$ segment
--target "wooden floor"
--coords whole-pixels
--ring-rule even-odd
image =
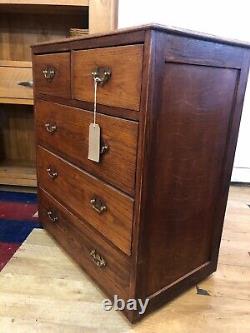
[[[101,303],[104,296],[88,278],[55,243],[43,230],[35,230],[0,274],[0,333],[18,333],[47,332],[58,333],[77,332],[92,333],[96,332],[123,333],[128,332],[155,333],[250,333],[250,208],[246,205],[250,203],[250,188],[231,187],[229,200],[220,254],[219,270],[198,286],[207,291],[210,296],[197,294],[196,287],[190,290],[178,298],[133,327],[117,311],[106,312],[102,310]]]

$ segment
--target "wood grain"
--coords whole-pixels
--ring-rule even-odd
[[[118,19],[118,0],[89,0],[89,31],[91,34],[94,33],[100,33],[111,31],[117,29]]]
[[[71,91],[70,86],[71,88],[70,77],[70,53],[66,52],[67,53],[44,55],[39,55],[34,57],[33,64],[34,69],[33,72],[35,83],[35,89],[36,93],[42,93],[50,95],[65,97],[66,98],[71,96]],[[44,76],[43,71],[47,68],[53,68],[55,72],[55,77],[51,80],[47,80]]]
[[[142,113],[136,111],[130,110],[125,109],[117,107],[111,107],[98,104],[98,108],[97,112],[100,114],[104,114],[109,115],[115,117],[122,118],[127,120],[138,121],[143,117]],[[93,102],[87,102],[75,100],[72,99],[52,96],[42,94],[38,94],[37,99],[48,101],[64,105],[78,108],[89,111],[93,111]]]
[[[87,28],[87,20],[85,11],[79,11],[76,13],[70,13],[59,14],[63,10],[59,8],[52,10],[52,13],[48,13],[48,9],[44,12],[29,12],[27,10],[22,9],[22,12],[9,12],[3,9],[2,10],[0,5],[0,36],[1,40],[0,55],[0,59],[6,60],[31,61],[31,54],[30,45],[40,42],[54,40],[58,38],[64,38],[69,36],[70,28]]]
[[[60,6],[58,5],[65,6],[88,6],[89,2],[88,0],[55,0],[57,1],[51,0],[41,0],[37,1],[31,0],[11,0],[5,1],[7,0],[1,0],[0,3],[0,5],[51,5]]]
[[[42,148],[38,146],[37,154],[38,185],[45,189],[78,216],[91,225],[126,254],[130,255],[131,251],[131,240],[133,216],[133,204],[134,200],[83,171],[68,163],[62,159]],[[90,200],[95,197],[99,198],[107,205],[107,209],[103,214],[99,214],[91,207]],[[49,177],[47,171],[45,171],[49,168],[58,173],[58,177],[54,180]]]
[[[23,68],[31,68],[32,66],[32,62],[28,61],[23,61],[7,60],[0,60],[0,66],[2,67],[6,67]]]
[[[157,33],[161,32],[174,38],[179,36],[194,41],[198,40],[202,43],[211,42],[220,43],[225,46],[241,47],[247,49],[250,47],[250,43],[234,39],[222,38],[218,36],[208,34],[186,29],[157,24],[151,24],[142,25],[135,27],[124,28],[108,32],[93,34],[83,38],[77,38],[69,44],[67,40],[63,39],[50,42],[44,42],[32,46],[33,52],[36,54],[42,52],[44,45],[49,52],[53,52],[64,49],[65,51],[65,45],[68,44],[68,47],[74,49],[101,47],[97,44],[105,45],[105,47],[110,46],[143,43],[145,40],[145,34],[148,32],[153,31]],[[214,51],[219,54],[223,51],[220,47]],[[228,49],[224,48],[223,53]],[[78,47],[80,43],[83,47]],[[239,48],[239,53],[241,52]]]
[[[0,78],[1,76],[0,85],[0,102],[4,102],[8,99],[14,104],[21,99],[27,100],[28,103],[32,102],[33,98],[33,91],[32,87],[26,87],[19,84],[25,82],[32,82],[32,72],[31,63],[24,62],[24,65],[20,62],[12,62],[14,63],[8,62],[0,61]],[[22,104],[26,103],[24,100]],[[17,67],[19,63],[20,67]]]
[[[151,332],[158,333],[164,332],[169,333],[211,333],[211,331],[222,333],[247,333],[250,329],[250,302],[248,297],[250,273],[246,265],[248,261],[244,260],[244,254],[250,251],[244,240],[250,238],[249,222],[250,216],[250,210],[247,206],[250,195],[250,188],[231,187],[223,235],[223,239],[229,240],[226,244],[222,243],[220,261],[217,272],[200,283],[199,287],[209,292],[210,296],[197,295],[196,287],[191,289],[155,313],[149,316],[133,327],[121,316],[115,311],[107,312],[103,311],[101,304],[105,296],[81,269],[74,263],[54,240],[43,230],[35,229],[29,237],[0,274],[0,296],[1,300],[0,315],[1,328],[4,332],[35,333],[39,330],[45,332],[62,333],[60,332],[75,333],[88,332],[117,333],[124,332],[147,333]],[[238,238],[239,245],[241,252],[237,254],[237,259],[244,266],[232,265],[229,257],[235,256],[235,250],[231,245],[232,238]],[[225,244],[229,255],[224,257],[224,248]]]
[[[30,45],[36,42],[46,41],[69,36],[70,28],[87,28],[88,2],[84,0],[76,1],[71,0],[67,1],[61,0],[56,1],[44,0],[39,1],[21,0],[13,1],[0,1],[0,88],[1,116],[0,151],[6,155],[5,157],[1,156],[1,174],[0,178],[2,183],[12,185],[36,186],[36,180],[34,166],[34,132],[32,114],[26,105],[33,105],[33,93],[32,88],[24,87],[17,84],[19,82],[32,80],[31,63],[27,61],[31,59]],[[12,104],[21,105],[15,109]],[[14,114],[10,109],[17,110]],[[12,106],[6,106],[7,103]],[[5,145],[9,144],[9,148]]]
[[[34,166],[27,166],[27,163],[23,164],[18,161],[11,161],[5,160],[0,163],[0,184],[3,185],[25,186],[28,187],[36,187],[37,185],[36,170]]]
[[[0,128],[0,161],[3,162],[6,160],[14,162],[15,161],[19,164],[21,163],[27,166],[35,166],[35,155],[34,132],[34,123],[32,106],[25,106],[25,107],[18,105],[3,105],[3,103],[0,107],[0,115],[1,119]]]
[[[100,283],[101,287],[105,289],[110,296],[117,294],[126,299],[128,299],[130,274],[129,263],[129,257],[116,250],[105,242],[96,232],[93,238],[93,228],[89,227],[86,223],[78,219],[44,191],[39,189],[40,202],[39,217],[44,226],[55,238],[74,258],[90,275],[96,281]],[[90,254],[91,250],[96,250],[98,254],[102,256],[106,262],[106,266],[101,268],[94,263]],[[58,219],[54,224],[47,216],[48,211],[53,211],[56,215]]]
[[[138,127],[138,123],[113,117],[97,114],[97,122],[101,128],[101,138],[102,144],[108,145],[108,151],[102,155],[100,163],[96,163],[88,159],[88,145],[89,125],[93,120],[93,113],[78,109],[54,103],[38,100],[36,104],[36,127],[38,143],[58,153],[80,167],[124,191],[131,195],[134,195],[137,145]],[[45,124],[50,123],[57,126],[56,132],[52,135],[46,131]]]
[[[184,292],[214,272],[216,268],[228,191],[249,65],[249,44],[227,41],[205,35],[150,25],[150,26],[113,32],[104,36],[100,35],[34,46],[33,55],[49,53],[72,52],[72,82],[73,102],[68,98],[59,98],[57,102],[67,105],[91,108],[93,101],[93,81],[90,74],[96,65],[111,66],[113,70],[111,80],[98,90],[98,104],[105,113],[114,106],[113,116],[117,109],[125,109],[119,115],[126,118],[125,112],[131,110],[140,115],[135,119],[139,121],[135,195],[134,201],[127,202],[121,211],[119,201],[112,196],[112,202],[116,203],[117,220],[126,215],[131,229],[123,232],[127,240],[117,240],[121,233],[107,237],[107,233],[115,229],[105,230],[104,236],[127,254],[131,255],[130,287],[129,298],[151,298],[145,316]],[[100,194],[101,200],[107,194],[104,182],[91,183],[94,177],[84,178],[80,170],[48,152],[41,154],[42,148],[39,148],[41,186],[45,188],[77,216],[85,220],[93,219],[80,199],[88,185]],[[47,162],[51,162],[63,174],[60,185],[55,185],[56,181],[47,180],[45,171]],[[139,49],[142,54],[135,59],[140,60],[140,75],[134,61],[128,61],[124,49],[133,50]],[[134,323],[143,317],[137,312],[126,311],[125,315]],[[134,87],[128,95],[128,91],[135,84],[135,78],[140,84],[139,90]],[[236,250],[239,245],[235,239],[233,244]],[[56,101],[52,95],[51,100]]]
[[[196,268],[210,261],[211,251],[211,243],[214,227],[214,211],[210,208],[216,206],[217,194],[219,190],[221,173],[223,169],[223,157],[227,147],[227,137],[229,132],[231,113],[234,101],[234,91],[237,84],[237,71],[233,70],[182,64],[165,63],[157,69],[161,78],[157,79],[158,83],[155,93],[155,104],[152,112],[157,125],[153,127],[155,131],[162,133],[161,137],[157,140],[156,132],[150,133],[151,140],[145,144],[150,145],[155,158],[144,177],[149,190],[145,191],[146,200],[144,213],[146,219],[145,228],[144,249],[141,255],[148,249],[148,261],[144,266],[142,277],[146,285],[140,284],[143,291],[149,295],[166,286]],[[149,177],[153,174],[158,174],[156,178]],[[167,146],[168,154],[164,153]]]
[[[74,100],[75,99],[92,102],[94,97],[92,72],[96,67],[110,67],[112,71],[111,79],[103,86],[98,88],[97,99],[97,103],[111,106],[115,106],[139,111],[141,88],[142,62],[143,50],[143,45],[130,45],[128,46],[96,49],[92,50],[74,51],[72,54],[72,72],[72,92]]]

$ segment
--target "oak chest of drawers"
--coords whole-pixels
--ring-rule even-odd
[[[239,42],[233,42],[199,34],[152,25],[112,33],[33,46],[33,67],[35,90],[37,149],[37,168],[39,191],[39,215],[44,226],[110,297],[117,295],[125,300],[150,298],[146,314],[163,304],[216,270],[224,216],[249,66],[249,46]],[[101,129],[99,163],[88,159],[89,141],[89,125],[93,122],[94,82],[95,73],[99,80],[97,87],[97,110],[96,121]],[[140,318],[138,311],[123,311],[132,323]]]

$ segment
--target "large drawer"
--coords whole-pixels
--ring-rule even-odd
[[[110,296],[116,294],[124,299],[128,299],[129,288],[130,266],[129,257],[117,250],[107,243],[90,227],[71,213],[47,193],[43,190],[39,190],[39,199],[40,203],[39,210],[39,216],[40,220],[44,226],[65,249],[85,270],[97,283],[107,291]]]
[[[36,94],[42,93],[41,94],[53,95],[58,97],[69,98],[71,97],[70,72],[70,52],[65,53],[51,54],[39,55],[35,55],[33,58],[34,75],[35,89]]]
[[[36,104],[36,121],[37,137],[38,143],[53,150],[80,167],[82,167],[89,172],[119,188],[130,195],[134,195],[137,144],[138,123],[101,114],[97,114],[97,121],[101,128],[101,137],[103,152],[99,163],[88,160],[88,141],[89,125],[93,120],[93,113],[84,110],[49,102],[38,100]]]
[[[0,61],[0,102],[4,103],[33,104],[32,73],[32,69],[31,62],[11,61]]]
[[[70,209],[74,213],[82,218],[94,227],[109,240],[128,255],[131,253],[131,247],[133,208],[134,202],[131,198],[74,166],[61,158],[38,146],[37,154],[38,184]]]
[[[114,47],[75,51],[72,52],[72,71],[73,75],[72,90],[73,98],[79,100],[93,102],[93,86],[92,72],[96,69],[105,69],[109,68],[111,71],[111,78],[103,85],[98,87],[97,98],[97,102],[104,105],[124,108],[139,111],[141,90],[142,74],[143,45],[130,45],[128,46]],[[100,71],[100,75],[102,76],[102,71]]]

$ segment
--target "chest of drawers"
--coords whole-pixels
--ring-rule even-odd
[[[249,45],[185,31],[171,29],[155,25],[119,31],[108,34],[41,44],[33,46],[33,72],[34,76],[37,144],[37,169],[39,192],[39,217],[44,226],[105,292],[111,298],[115,295],[124,299],[150,299],[146,311],[142,316],[138,311],[123,310],[129,321],[134,322],[198,282],[216,270],[226,204],[249,66]],[[93,110],[94,94],[93,71],[100,71],[100,79],[107,79],[97,87],[97,122],[101,127],[100,162],[94,162],[88,159],[89,124],[93,122]]]

